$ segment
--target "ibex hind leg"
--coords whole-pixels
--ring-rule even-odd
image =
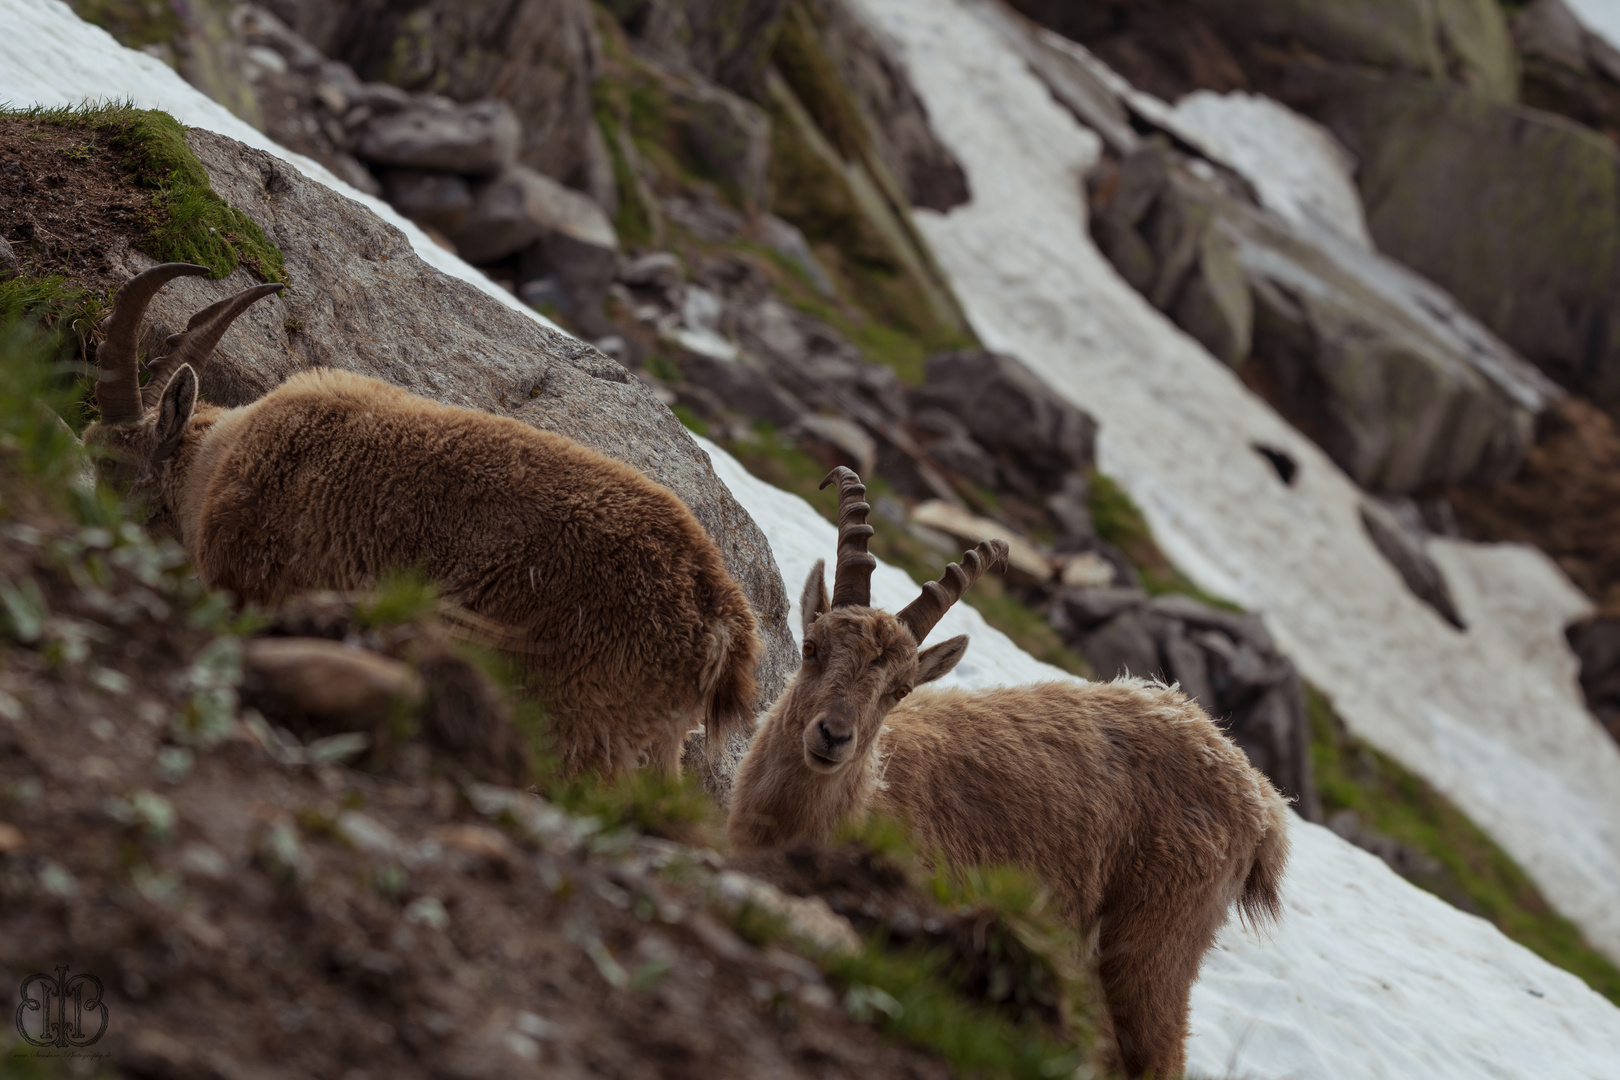
[[[1223,911],[1178,912],[1168,917],[1161,910],[1149,925],[1119,925],[1102,946],[1099,970],[1119,1052],[1118,1066],[1127,1077],[1166,1080],[1183,1076],[1190,995],[1201,961],[1226,917]]]

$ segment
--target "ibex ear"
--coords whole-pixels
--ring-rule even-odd
[[[960,635],[921,651],[918,656],[918,668],[915,684],[920,685],[939,679],[953,670],[964,656],[970,640],[967,635]]]
[[[182,365],[174,374],[164,389],[160,399],[155,422],[156,445],[152,463],[155,467],[168,459],[179,446],[194,410],[198,391],[198,378],[190,365]]]
[[[825,560],[817,560],[808,577],[801,598],[801,623],[803,631],[807,633],[813,622],[830,610],[830,601],[825,582]]]

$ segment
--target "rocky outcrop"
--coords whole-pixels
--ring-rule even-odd
[[[1501,480],[1516,472],[1534,436],[1534,419],[1558,393],[1555,388],[1433,286],[1381,256],[1327,230],[1297,227],[1254,205],[1243,188],[1159,142],[1150,142],[1117,164],[1107,164],[1092,177],[1094,236],[1123,277],[1245,378],[1364,487],[1403,494],[1436,483]]]
[[[788,9],[783,34],[791,39],[780,44],[774,57],[782,69],[798,66],[806,70],[789,73],[789,80],[799,86],[833,75],[858,110],[861,131],[848,133],[858,141],[869,141],[871,152],[911,206],[946,212],[972,197],[964,171],[932,129],[925,107],[890,47],[841,0],[804,0]]]
[[[1290,46],[1330,62],[1418,77],[1435,82],[1455,81],[1481,97],[1506,102],[1517,97],[1518,65],[1506,18],[1497,0],[1372,0],[1360,3],[1301,3],[1296,0],[1192,0],[1191,6],[1219,27],[1224,37],[1250,45]]]
[[[1580,661],[1580,683],[1588,707],[1596,718],[1616,739],[1620,741],[1620,617],[1610,614],[1594,616],[1571,625],[1565,632],[1571,647]]]
[[[1620,150],[1608,139],[1552,114],[1485,100],[1467,92],[1433,84],[1374,78],[1351,72],[1323,72],[1316,77],[1317,115],[1357,154],[1369,228],[1379,248],[1445,288],[1495,332],[1558,381],[1612,409],[1620,406],[1620,308]]]
[[[1620,51],[1582,24],[1563,0],[1535,0],[1514,17],[1511,29],[1523,63],[1523,103],[1562,114],[1614,137],[1620,137]]]
[[[193,129],[187,137],[220,194],[258,223],[284,254],[290,288],[283,297],[261,303],[244,315],[221,344],[202,381],[205,396],[228,406],[252,401],[298,370],[323,365],[361,372],[450,404],[486,409],[569,437],[637,467],[681,496],[719,545],[728,569],[746,592],[758,618],[767,650],[759,672],[761,705],[774,699],[794,665],[785,593],[765,538],[721,483],[675,417],[621,365],[576,340],[554,332],[422,263],[402,235],[356,204],[307,179],[273,157],[212,133]],[[154,302],[146,334],[152,342],[184,326],[191,313],[249,282],[242,271],[221,283],[188,278],[170,285]]]
[[[362,79],[386,82],[412,92],[431,92],[461,103],[496,97],[510,105],[523,127],[517,160],[540,172],[585,191],[611,185],[611,165],[595,127],[590,93],[598,49],[588,0],[406,0],[346,0],[338,5],[300,0],[275,0],[267,6],[326,55],[349,64]]]

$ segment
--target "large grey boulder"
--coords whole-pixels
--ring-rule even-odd
[[[513,107],[523,132],[517,160],[536,170],[584,190],[599,190],[605,172],[611,185],[611,163],[595,127],[591,90],[599,49],[589,0],[272,0],[267,5],[327,55],[350,64],[362,79],[388,82],[411,91],[436,93],[459,103],[497,97]]]
[[[786,624],[789,603],[765,536],[715,475],[707,458],[664,404],[619,364],[573,338],[549,330],[469,285],[425,265],[398,231],[361,206],[300,175],[284,162],[214,133],[193,129],[187,137],[220,195],[254,220],[283,251],[290,289],[256,305],[234,323],[202,377],[203,395],[218,404],[241,405],[256,399],[298,371],[325,365],[371,375],[441,402],[491,411],[564,435],[636,467],[683,499],[719,546],[725,562],[752,604],[766,648],[759,674],[761,707],[775,698],[796,666],[796,652]],[[255,282],[243,269],[222,282],[187,278],[172,283],[152,303],[147,342],[183,328],[194,311]],[[126,269],[133,272],[151,263],[146,257],[130,253]]]
[[[927,361],[925,383],[910,394],[914,407],[939,409],[958,418],[975,441],[1000,459],[1004,484],[1027,496],[1059,490],[1066,475],[1087,472],[1095,463],[1096,420],[1058,395],[1014,357],[976,350],[938,354]]]
[[[516,114],[506,102],[486,100],[463,105],[440,99],[420,97],[404,108],[374,117],[357,133],[352,151],[361,159],[378,165],[443,171],[472,176],[495,175],[514,163],[522,131]]]
[[[1067,588],[1054,597],[1050,616],[1065,638],[1083,654],[1098,678],[1134,676],[1179,684],[1183,692],[1195,699],[1296,806],[1308,820],[1322,820],[1310,760],[1310,729],[1303,682],[1293,664],[1280,652],[1258,616],[1219,610],[1189,597],[1172,594],[1153,598],[1136,588]]]
[[[523,166],[515,166],[476,187],[463,226],[451,236],[461,254],[472,263],[486,263],[513,255],[552,232],[605,252],[604,257],[616,263],[617,239],[612,224],[598,205],[582,193],[566,187],[547,176]]]

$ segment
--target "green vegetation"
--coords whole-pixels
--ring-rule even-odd
[[[640,833],[697,846],[721,846],[725,825],[716,804],[691,775],[667,776],[657,769],[644,769],[612,782],[590,777],[541,786],[547,798],[572,812],[596,818],[606,830],[628,828]]]
[[[943,952],[914,947],[894,948],[881,932],[870,937],[859,954],[822,958],[827,975],[844,991],[845,1010],[860,1021],[875,1020],[884,1031],[942,1056],[959,1076],[1044,1077],[1071,1075],[1089,1058],[1092,1026],[1085,1010],[1094,1001],[1079,963],[1079,943],[1048,907],[1047,893],[1022,872],[1009,867],[931,869],[916,850],[903,823],[879,816],[841,828],[837,840],[862,846],[897,865],[914,885],[946,909],[975,915],[988,971],[975,972],[975,986],[992,1006],[964,998],[968,973]]]
[[[88,132],[96,140],[124,153],[122,164],[141,186],[152,190],[148,212],[143,216],[136,248],[160,261],[185,261],[211,267],[215,278],[227,276],[243,264],[263,281],[286,281],[282,254],[257,225],[213,191],[205,168],[186,144],[184,128],[173,117],[159,111],[137,109],[127,103],[50,109],[40,108],[0,112],[0,116],[24,119],[35,124]]]
[[[1409,874],[1409,880],[1454,906],[1487,919],[1508,936],[1554,964],[1583,978],[1592,988],[1620,1005],[1620,969],[1584,941],[1577,928],[1551,908],[1524,872],[1489,837],[1433,788],[1390,758],[1353,738],[1345,729],[1326,698],[1313,688],[1306,688],[1312,735],[1312,762],[1324,812],[1355,811],[1361,825],[1430,857],[1440,869]]]

